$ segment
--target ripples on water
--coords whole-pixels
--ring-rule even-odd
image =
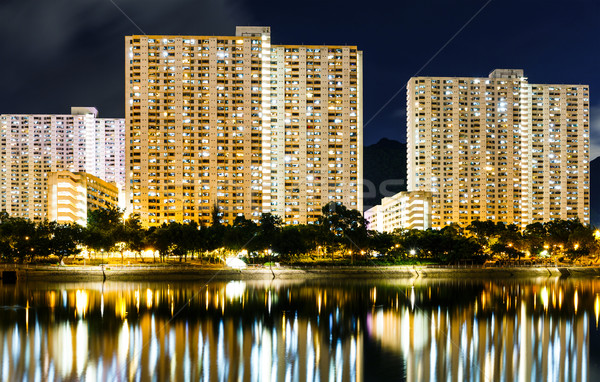
[[[212,282],[207,286],[201,283],[34,283],[0,286],[0,381],[31,380],[147,381],[226,380],[255,381],[455,380],[484,381],[490,380],[577,381],[593,380],[598,376],[599,346],[600,281],[593,279],[545,279],[541,280],[467,281],[392,280],[371,282],[313,281]]]

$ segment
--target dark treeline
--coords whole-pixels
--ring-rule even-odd
[[[142,251],[152,250],[154,262],[175,259],[181,261],[219,262],[227,257],[240,254],[247,262],[258,263],[272,260],[285,263],[319,263],[396,264],[422,262],[453,264],[464,262],[482,263],[491,258],[510,259],[550,259],[569,262],[578,260],[589,261],[595,260],[599,253],[598,232],[576,220],[560,220],[531,224],[521,231],[517,226],[489,221],[475,221],[465,228],[452,223],[441,230],[397,230],[392,233],[383,233],[367,230],[366,222],[360,212],[331,202],[322,208],[322,214],[316,225],[284,225],[279,217],[267,213],[262,215],[258,223],[240,216],[230,225],[222,225],[215,211],[211,226],[200,226],[195,223],[172,223],[148,229],[143,228],[135,215],[125,218],[119,209],[89,211],[87,227],[50,222],[34,223],[25,219],[11,217],[4,213],[0,213],[0,259],[4,262],[41,262],[51,260],[61,263],[64,258],[75,256],[85,249],[93,259],[104,258],[105,254],[119,254],[123,262],[126,253],[143,261]]]

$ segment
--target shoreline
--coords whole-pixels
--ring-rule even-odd
[[[371,279],[384,279],[388,278],[405,279],[419,278],[426,279],[465,279],[488,278],[507,279],[511,278],[588,277],[600,276],[600,267],[575,267],[571,266],[531,267],[492,267],[470,266],[451,267],[429,266],[294,266],[266,267],[250,267],[240,270],[222,266],[172,265],[152,264],[154,265],[111,265],[102,267],[98,266],[52,266],[34,265],[20,266],[8,265],[0,268],[0,273],[6,271],[16,271],[17,281],[79,282],[84,281],[188,281],[217,280],[221,281],[234,280],[263,280],[280,279],[284,280],[303,279],[340,279],[344,278]]]

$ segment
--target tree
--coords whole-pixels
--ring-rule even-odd
[[[595,252],[597,245],[594,235],[593,230],[589,227],[584,226],[583,224],[580,224],[573,229],[574,230],[570,233],[567,245],[567,254],[573,261],[585,256],[589,256],[591,252]]]
[[[523,239],[525,250],[529,252],[532,256],[536,256],[542,252],[547,239],[547,233],[544,224],[538,222],[527,225],[523,233]]]
[[[26,219],[9,217],[4,216],[0,228],[0,236],[2,239],[0,246],[3,250],[4,258],[9,261],[15,261],[21,263],[33,259],[35,250],[33,247],[36,237],[36,225],[31,221]]]
[[[483,246],[489,246],[491,238],[496,235],[498,231],[498,227],[493,221],[489,220],[480,221],[478,220],[474,220],[466,227],[466,231],[476,238],[478,243]]]
[[[527,247],[524,243],[522,235],[518,227],[514,224],[506,225],[504,230],[500,232],[497,244],[503,245],[506,248],[504,252],[508,254],[511,258],[515,257],[519,259],[524,254],[523,252]]]
[[[49,222],[49,229],[50,234],[49,243],[49,247],[48,247],[50,254],[58,257],[59,263],[62,263],[63,258],[79,254],[81,250],[78,245],[81,239],[82,227],[76,224],[59,224],[55,222]]]
[[[123,213],[117,208],[102,209],[88,210],[88,218],[87,227],[85,231],[85,244],[95,251],[109,251],[114,247],[117,242],[121,242],[123,238],[123,232],[122,221]]]
[[[395,235],[393,234],[382,232],[373,231],[369,231],[369,249],[379,253],[387,256],[396,249],[395,244],[396,244]]]
[[[163,223],[160,227],[152,227],[149,233],[149,241],[156,251],[158,251],[160,260],[163,261],[169,255],[171,247],[172,238],[170,237],[171,233],[167,225],[168,224]]]
[[[273,241],[277,238],[283,224],[281,217],[274,215],[270,213],[263,213],[260,220],[259,225],[258,236],[255,240],[257,244],[255,246],[257,250],[264,250],[269,249],[272,245]]]
[[[281,255],[283,259],[290,259],[295,255],[299,255],[307,253],[310,247],[308,246],[301,230],[298,226],[286,226],[273,238],[272,245],[273,250]]]
[[[338,248],[352,251],[352,253],[362,250],[367,244],[368,235],[366,227],[366,222],[362,215],[359,211],[349,209],[341,203],[331,202],[322,207],[322,214],[318,221],[318,223],[321,228],[321,237],[323,245],[327,248],[332,251],[332,260],[333,258],[333,252]]]
[[[257,224],[241,215],[235,218],[232,226],[227,227],[224,237],[224,246],[234,251],[240,251],[243,249],[250,251],[256,248],[257,242],[254,242],[254,237],[258,235],[259,230]]]
[[[141,225],[138,214],[132,214],[125,220],[122,229],[122,237],[120,238],[125,244],[127,249],[133,252],[136,256],[140,254],[148,246],[147,237],[147,232]],[[143,262],[143,258],[141,255],[140,258]]]
[[[400,241],[400,245],[406,253],[420,257],[430,258],[434,260],[438,260],[444,263],[454,263],[463,260],[483,261],[481,244],[473,237],[466,237],[460,234],[458,230],[450,228],[438,231],[436,230],[409,230]]]
[[[491,220],[480,221],[476,220],[471,222],[466,228],[466,231],[475,238],[478,244],[481,245],[484,251],[491,251],[491,247],[496,243],[497,243],[501,235],[506,231],[506,225],[502,222],[495,222]]]

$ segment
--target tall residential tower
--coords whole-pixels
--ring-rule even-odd
[[[144,226],[153,226],[172,221],[210,223],[212,209],[218,208],[222,222],[231,224],[237,215],[257,220],[264,211],[279,215],[289,224],[316,222],[322,205],[330,201],[340,202],[351,208],[362,210],[362,199],[359,181],[362,177],[362,53],[353,46],[271,45],[270,27],[238,27],[235,36],[126,36],[126,102],[128,211],[139,215]]]
[[[497,69],[486,78],[456,77],[416,77],[409,80],[407,94],[408,191],[432,191],[432,222],[435,229],[450,223],[468,224],[474,220],[490,220],[523,226],[531,223],[560,219],[578,218],[585,223],[589,222],[589,87],[585,85],[569,85],[529,84],[522,71]]]
[[[0,171],[0,209],[15,217],[20,217],[38,221],[47,219],[48,183],[48,173],[59,171],[86,172],[113,183],[123,190],[125,180],[124,165],[124,147],[125,119],[103,119],[97,117],[97,109],[90,107],[73,107],[70,114],[55,115],[23,114],[0,114],[0,121]]]

